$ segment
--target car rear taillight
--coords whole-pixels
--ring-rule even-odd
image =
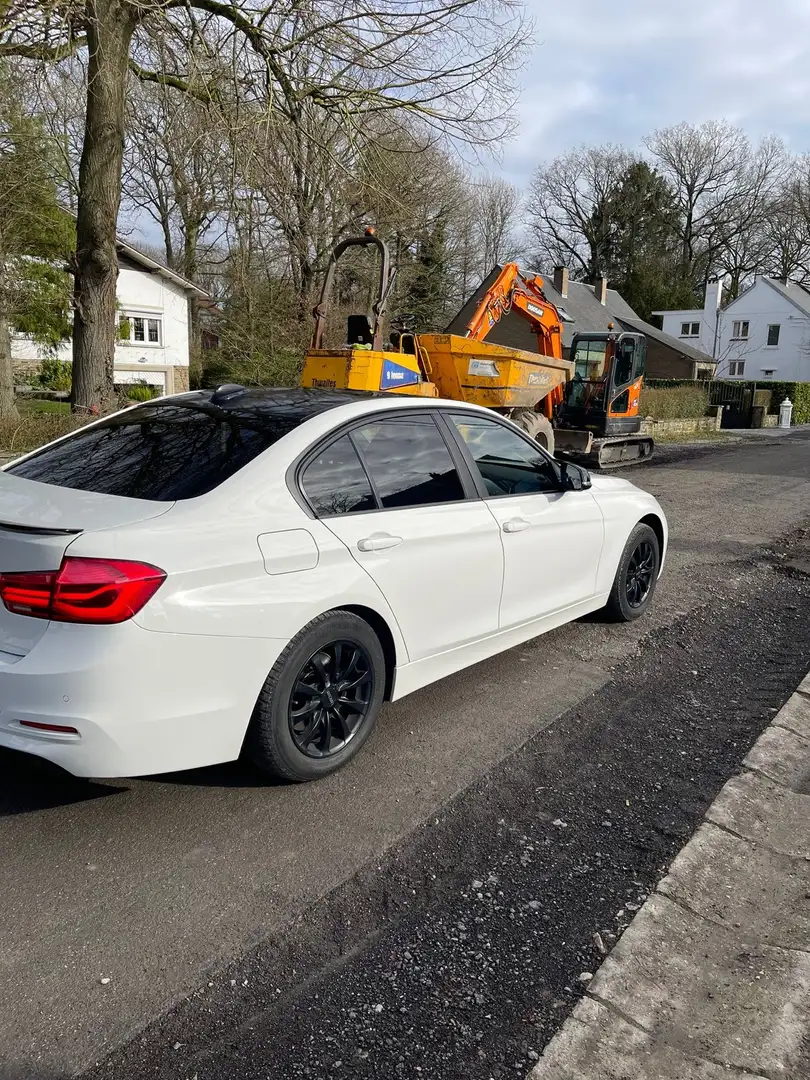
[[[96,558],[65,557],[59,571],[0,573],[0,598],[8,611],[17,614],[60,622],[106,624],[122,623],[135,615],[154,594],[166,578],[165,571],[146,563]]]

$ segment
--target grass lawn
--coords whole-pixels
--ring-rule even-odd
[[[65,415],[70,415],[70,404],[66,401],[51,400],[47,399],[23,398],[17,399],[17,406],[21,416],[50,414]]]

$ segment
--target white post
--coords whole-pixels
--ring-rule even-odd
[[[793,406],[793,404],[787,396],[780,406],[779,419],[779,428],[790,428]]]

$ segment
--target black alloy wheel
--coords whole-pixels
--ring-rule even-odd
[[[627,601],[631,608],[638,608],[642,606],[650,593],[657,568],[656,552],[650,539],[644,539],[638,543],[630,559],[628,566],[625,585]]]
[[[375,678],[371,657],[359,643],[345,640],[338,640],[319,648],[305,663],[298,674],[288,708],[290,734],[297,749],[310,758],[326,758],[340,752],[353,738],[367,717],[374,695]]]
[[[660,569],[661,551],[658,536],[651,526],[646,523],[639,523],[632,531],[624,547],[605,609],[605,614],[614,621],[629,622],[641,617],[649,608],[655,593]]]
[[[268,674],[256,703],[243,746],[244,754],[265,772],[288,781],[304,782],[323,778],[341,768],[356,756],[373,733],[385,696],[388,674],[386,657],[379,636],[365,620],[354,612],[334,610],[316,617],[289,642]]]

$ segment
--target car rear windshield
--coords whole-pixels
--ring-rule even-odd
[[[6,469],[9,474],[57,486],[152,501],[172,501],[193,498],[211,491],[304,420],[299,410],[268,411],[252,404],[226,409],[205,400],[191,401],[140,405],[83,430]]]

